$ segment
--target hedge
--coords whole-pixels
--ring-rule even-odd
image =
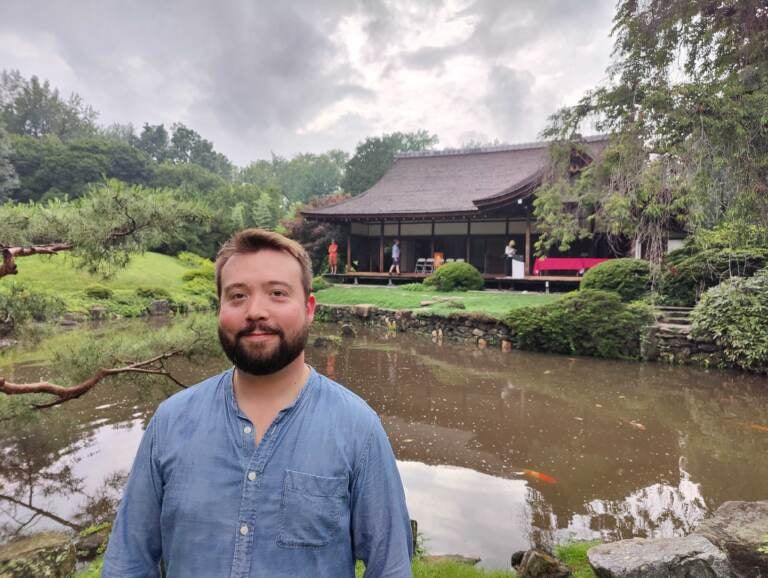
[[[644,296],[650,289],[650,266],[649,262],[641,259],[624,258],[620,259],[612,259],[599,264],[587,271],[581,281],[580,288],[585,289],[595,289],[616,292],[624,302],[634,301]]]
[[[731,278],[707,291],[691,314],[694,336],[712,341],[720,345],[728,363],[744,369],[764,372],[768,371],[768,270],[762,270],[750,278]]]
[[[592,289],[584,289],[566,295],[554,303],[544,306],[520,308],[510,312],[505,320],[510,328],[510,336],[515,346],[519,349],[553,353],[611,358],[628,358],[635,359],[640,357],[640,338],[644,327],[654,322],[650,307],[640,302],[625,304],[616,293]]]
[[[482,290],[484,287],[484,279],[478,270],[470,264],[465,262],[454,262],[444,264],[424,280],[423,284],[429,287],[433,287],[440,291],[453,291]]]

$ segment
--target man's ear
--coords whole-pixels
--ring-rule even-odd
[[[316,299],[314,294],[310,294],[307,299],[306,306],[306,313],[308,320],[308,322],[312,322],[314,317],[316,306]]]

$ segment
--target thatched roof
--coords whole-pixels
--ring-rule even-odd
[[[305,216],[318,219],[406,217],[449,215],[473,215],[531,194],[539,184],[549,161],[548,142],[464,150],[432,151],[405,153],[397,155],[392,166],[378,182],[361,195],[324,208],[302,211]],[[593,158],[601,152],[607,143],[607,137],[600,136],[583,139]]]

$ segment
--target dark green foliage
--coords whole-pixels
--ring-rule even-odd
[[[637,259],[625,258],[627,259],[613,259],[602,263],[588,270],[583,277],[580,285],[581,289],[595,289],[615,292],[626,302],[637,300],[647,293],[650,288],[650,265],[648,261]]]
[[[302,245],[311,258],[313,270],[319,273],[327,269],[328,246],[334,238],[340,249],[346,245],[346,235],[341,227],[332,223],[305,220],[298,210],[296,216],[290,219],[284,219],[281,223],[286,235]],[[320,208],[343,201],[348,197],[342,194],[334,194],[314,198],[300,209],[315,209]]]
[[[733,276],[749,276],[768,264],[768,248],[735,248],[718,247],[701,250],[692,244],[669,254],[663,263],[659,286],[659,293],[663,302],[670,305],[693,306],[699,297],[706,289],[717,285],[723,280]]]
[[[755,371],[768,371],[768,270],[762,270],[750,278],[732,278],[706,291],[692,313],[694,335],[709,339],[722,346],[726,361],[738,367]]]
[[[453,291],[482,290],[484,286],[484,280],[481,274],[475,267],[468,263],[458,262],[448,263],[443,265],[425,279],[423,283],[428,287],[432,287],[440,291]]]
[[[616,293],[591,289],[584,289],[567,295],[551,305],[515,309],[505,319],[510,328],[510,336],[515,346],[520,349],[572,355],[580,355],[610,358],[638,358],[640,353],[640,339],[642,328],[654,321],[650,309],[642,303],[624,304]]]
[[[94,284],[85,288],[84,292],[88,297],[96,299],[108,299],[112,297],[113,293],[112,289],[103,285],[99,284]]]
[[[311,289],[313,293],[331,287],[331,284],[326,281],[322,276],[317,276],[312,279],[312,285]]]
[[[169,292],[165,289],[160,287],[138,287],[136,291],[137,296],[156,300],[162,300],[160,299],[170,300],[171,296]]]

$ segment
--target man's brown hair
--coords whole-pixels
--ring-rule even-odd
[[[274,250],[286,253],[293,257],[300,264],[302,286],[307,299],[311,293],[312,277],[312,271],[310,258],[304,248],[297,242],[278,233],[256,228],[251,228],[238,232],[222,245],[217,255],[215,263],[215,277],[218,297],[221,298],[221,270],[231,256],[238,254],[256,253],[262,250]]]

